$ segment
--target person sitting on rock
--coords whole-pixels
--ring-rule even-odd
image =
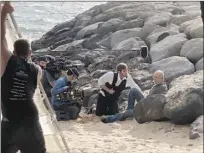
[[[139,93],[137,90],[133,88],[133,89],[130,90],[128,97],[128,106],[126,111],[122,113],[117,113],[117,114],[104,117],[102,117],[101,121],[105,123],[109,123],[117,121],[122,121],[128,118],[132,118],[134,115],[133,116],[133,111],[135,100],[138,101],[139,101],[145,97]],[[155,94],[166,94],[167,90],[168,92],[167,86],[164,81],[164,73],[162,71],[158,70],[153,75],[154,86],[151,89],[148,95],[146,96],[149,96]]]
[[[96,114],[97,116],[108,115],[113,115],[118,113],[119,111],[118,103],[118,99],[122,91],[127,87],[135,88],[133,90],[137,93],[139,97],[137,98],[143,98],[142,90],[140,88],[134,81],[130,75],[128,73],[128,67],[125,63],[121,63],[119,64],[118,64],[116,69],[117,71],[116,73],[112,72],[108,72],[99,78],[98,82],[99,86],[101,89],[99,93],[97,103],[96,110]],[[130,106],[128,107],[132,108],[133,107],[132,104],[133,103],[130,99]]]
[[[52,106],[55,111],[62,111],[66,113],[66,117],[65,115],[66,120],[72,119],[76,119],[78,116],[80,109],[77,105],[72,105],[72,101],[69,100],[71,99],[66,99],[66,96],[65,99],[60,98],[59,94],[62,94],[67,91],[70,90],[72,83],[72,81],[76,78],[78,78],[79,74],[77,69],[75,68],[71,68],[67,70],[67,75],[61,77],[56,81],[54,86],[51,91],[52,97]],[[68,116],[67,114],[68,112]]]

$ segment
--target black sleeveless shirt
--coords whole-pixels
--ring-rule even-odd
[[[29,63],[22,59],[17,58],[16,56],[12,55],[8,62],[6,69],[2,77],[1,78],[1,99],[2,115],[10,121],[20,121],[28,119],[38,119],[38,111],[34,103],[33,97],[37,86],[37,82],[38,70],[37,66],[33,63]]]
[[[117,81],[118,77],[118,73],[115,72],[113,77],[113,81],[112,84],[107,83],[105,84],[107,88],[112,89],[115,91],[114,94],[110,95],[108,92],[103,89],[102,90],[106,95],[107,96],[115,97],[115,99],[119,99],[118,98],[123,90],[125,89],[127,80],[126,79],[122,80],[122,82],[117,86],[115,85]]]

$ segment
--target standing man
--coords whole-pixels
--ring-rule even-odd
[[[98,102],[97,100],[96,114],[97,116],[108,115],[113,115],[119,112],[118,101],[118,99],[122,91],[127,87],[135,88],[138,92],[142,94],[142,92],[140,88],[134,81],[130,75],[128,73],[128,67],[125,63],[122,63],[118,64],[116,69],[117,71],[116,73],[112,72],[108,72],[99,78],[98,83],[101,90],[99,93]]]
[[[1,101],[2,113],[3,117],[1,123],[1,153],[15,153],[19,150],[23,153],[46,153],[45,143],[41,126],[39,122],[38,111],[34,103],[33,98],[37,84],[42,74],[40,67],[33,63],[29,63],[28,59],[31,57],[31,52],[30,43],[25,39],[18,39],[14,44],[14,49],[13,53],[8,50],[6,35],[6,20],[7,14],[12,13],[14,9],[9,2],[5,2],[5,3],[1,9],[1,90]]]

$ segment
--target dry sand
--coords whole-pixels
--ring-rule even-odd
[[[203,153],[203,137],[195,140],[190,140],[188,135],[189,131],[189,126],[180,126],[172,124],[168,122],[154,122],[142,124],[138,124],[135,120],[129,120],[121,122],[112,123],[106,124],[102,123],[97,117],[90,116],[85,118],[79,119],[76,121],[60,122],[60,126],[66,138],[71,151],[71,153],[134,153]]]

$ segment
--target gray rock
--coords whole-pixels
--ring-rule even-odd
[[[161,26],[153,24],[154,25],[145,25],[141,28],[140,32],[141,34],[140,38],[143,40],[145,40],[149,35],[150,34],[155,30],[161,28]]]
[[[195,23],[200,23],[201,22],[201,18],[195,18],[197,19],[190,20],[185,22],[180,25],[179,30],[181,33],[185,31],[187,27],[188,27],[194,24]]]
[[[167,97],[167,103],[164,108],[164,116],[170,119],[173,123],[178,124],[187,124],[192,123],[195,119],[201,115],[203,115],[203,88],[189,88],[180,93],[176,93],[172,96],[179,96],[183,98],[180,100],[174,97]],[[172,102],[172,99],[174,99],[174,102]],[[169,94],[168,96],[170,96]]]
[[[203,126],[203,115],[199,116],[190,126],[189,137],[191,139],[196,139],[202,136],[203,136],[204,131]]]
[[[187,21],[192,20],[192,17],[185,15],[175,15],[171,17],[171,23],[173,23],[177,25],[181,25],[183,23]]]
[[[115,32],[116,31],[118,26],[125,21],[119,18],[114,18],[112,19],[111,19],[104,23],[100,25],[102,26],[99,26],[98,30],[97,28],[97,33],[101,36],[105,36],[107,34],[111,32]]]
[[[181,49],[180,56],[183,56],[190,60],[191,62],[196,63],[203,57],[203,38],[194,38],[196,39],[192,39],[184,43],[183,47]]]
[[[111,42],[112,34],[114,33],[111,32],[109,33],[105,36],[103,37],[101,41],[97,43],[99,46],[103,46],[107,48],[107,49],[111,49]]]
[[[149,69],[150,73],[153,73],[158,70],[162,70],[164,72],[165,76],[165,80],[168,82],[169,82],[173,79],[183,75],[192,74],[195,70],[195,68],[193,64],[187,59],[185,57],[173,56],[153,63],[149,65]]]
[[[150,95],[136,103],[136,104],[134,108],[134,116],[137,122],[141,124],[146,122],[157,121],[155,120],[160,120],[164,119],[163,109],[166,103],[166,97],[164,95],[160,94],[156,94],[154,95]]]
[[[192,122],[199,116],[195,115],[198,113],[199,114],[200,113],[200,109],[204,108],[200,105],[203,105],[203,100],[201,103],[202,98],[198,98],[202,95],[198,95],[200,94],[204,95],[203,94],[203,71],[198,71],[190,75],[187,75],[181,76],[173,80],[169,86],[170,87],[166,95],[166,99],[167,103],[164,108],[164,116],[170,119],[175,123],[181,124],[182,122],[186,124],[186,122]],[[201,107],[199,108],[196,107]]]
[[[77,33],[76,38],[77,39],[82,39],[88,37],[89,37],[97,32],[98,25],[102,23],[103,22],[100,22],[93,24],[86,27],[82,29]]]
[[[99,78],[106,73],[110,71],[107,70],[97,70],[95,71],[90,74],[91,76],[91,77],[95,78]]]
[[[140,29],[144,24],[144,20],[140,18],[138,18],[133,20],[127,21],[119,26],[117,29],[118,30],[128,29],[135,28],[139,27]]]
[[[91,49],[95,49],[101,47],[96,43],[99,42],[101,38],[100,37],[98,34],[95,34],[91,36],[92,37],[87,38],[83,41],[83,45],[82,43],[83,48]]]
[[[196,71],[203,70],[203,58],[201,58],[196,64],[195,66],[196,70]]]
[[[111,40],[111,47],[113,47],[120,42],[121,42],[129,38],[134,37],[140,37],[140,32],[141,28],[132,28],[134,29],[130,29],[120,30],[114,33],[113,34]]]
[[[151,48],[150,49],[150,56],[152,60],[152,62],[154,62],[173,56],[179,56],[180,54],[181,49],[183,45],[187,40],[185,37],[185,34],[181,33],[176,35],[168,36],[164,39],[160,41],[157,43],[153,44]]]
[[[88,70],[91,72],[95,71],[99,69],[105,70],[109,70],[116,69],[114,68],[112,63],[114,62],[115,58],[114,56],[106,56],[102,57],[96,58],[94,63],[88,66]]]
[[[188,30],[190,31],[187,31],[187,35],[189,32],[190,37],[193,38],[203,38],[203,25],[201,21],[200,23],[192,25],[193,26],[190,26]]]
[[[178,29],[172,29],[164,27],[163,27],[156,29],[151,33],[149,35],[146,39],[147,45],[151,47],[151,46],[157,42],[161,41],[162,40],[168,36],[173,35],[179,34],[179,33]]]
[[[131,37],[133,38],[129,38],[123,41],[120,41],[122,42],[116,44],[112,49],[114,52],[114,50],[117,51],[119,50],[128,51],[135,49],[140,49],[142,45],[143,46],[146,45],[144,41],[143,41],[138,37]]]
[[[164,13],[160,13],[147,19],[144,24],[146,25],[151,24],[149,25],[156,24],[162,26],[166,26],[170,19],[171,13],[166,12]]]
[[[143,91],[146,90],[150,89],[154,85],[152,77],[152,73],[151,75],[147,70],[137,70],[135,69],[130,72],[130,73],[133,79]]]
[[[79,26],[83,26],[83,27],[87,26],[90,20],[91,20],[91,16],[87,15],[86,15],[81,14],[77,15],[75,19],[76,19],[75,26],[75,27]]]
[[[84,40],[84,39],[80,40],[76,40],[70,43],[63,45],[60,46],[54,49],[53,51],[67,51],[71,53],[76,51],[77,49],[81,49],[82,48],[82,44]]]
[[[122,62],[126,62],[125,63],[131,59],[135,58],[135,57],[139,56],[139,53],[134,51],[126,51],[122,50],[124,51],[118,52],[118,54],[115,54],[117,57],[114,63],[117,63],[118,64]]]

